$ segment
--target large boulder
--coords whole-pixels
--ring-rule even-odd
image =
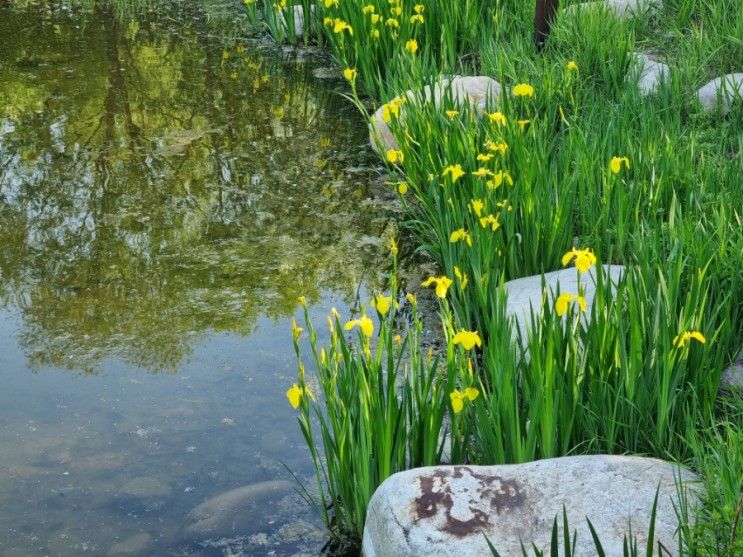
[[[566,14],[575,14],[581,11],[589,9],[603,9],[609,12],[613,12],[618,18],[632,17],[640,15],[652,10],[662,7],[662,0],[596,0],[569,5],[564,10]]]
[[[565,293],[578,294],[581,290],[586,301],[586,316],[590,315],[591,309],[596,291],[596,267],[592,267],[588,272],[579,274],[577,270],[572,266],[568,268],[544,274],[544,289],[542,285],[542,275],[537,275],[511,280],[504,284],[507,297],[506,311],[508,316],[514,318],[514,338],[520,330],[524,339],[527,334],[527,326],[531,320],[531,313],[540,313],[543,295],[547,294],[550,306],[552,306],[559,293]],[[610,281],[615,286],[624,274],[624,266],[618,265],[603,265],[604,277]]]
[[[637,51],[633,56],[633,66],[628,76],[628,80],[634,80],[641,94],[646,95],[656,92],[662,83],[668,81],[670,74],[669,66],[656,60],[652,57],[646,54]]]
[[[486,76],[465,76],[463,77],[443,78],[433,85],[426,85],[422,92],[410,90],[390,101],[394,103],[403,97],[406,103],[420,104],[433,102],[435,107],[441,107],[449,96],[455,106],[461,106],[467,104],[481,116],[489,105],[495,105],[501,94],[500,84],[495,80]],[[371,117],[370,128],[370,143],[377,153],[400,148],[388,124],[382,117],[386,106],[382,105]],[[403,120],[404,104],[400,108],[400,116]]]
[[[676,556],[678,519],[673,505],[678,505],[677,479],[685,485],[697,479],[692,473],[673,464],[650,458],[600,455],[565,457],[515,465],[485,466],[445,466],[418,468],[395,474],[383,482],[370,500],[363,538],[363,554],[367,557],[447,556],[470,557],[490,555],[485,536],[491,541],[503,557],[521,557],[521,541],[528,548],[532,542],[540,549],[548,551],[553,521],[558,516],[560,525],[564,505],[567,512],[571,534],[577,529],[576,556],[587,557],[597,555],[586,520],[591,520],[607,555],[614,556],[622,555],[622,543],[630,528],[640,547],[644,547],[649,534],[648,529],[656,488],[659,493],[654,537],[672,554]],[[695,486],[690,485],[690,501],[695,502]]]
[[[719,108],[721,114],[727,114],[733,101],[743,99],[743,73],[732,73],[724,76],[713,79],[700,88],[697,93],[697,97],[702,107],[707,110]]]

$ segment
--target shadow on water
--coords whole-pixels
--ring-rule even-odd
[[[366,272],[379,262],[377,241],[385,219],[368,190],[372,179],[365,130],[353,108],[339,98],[340,81],[320,82],[312,77],[313,66],[249,38],[237,2],[228,1],[123,3],[0,1],[0,374],[0,506],[3,510],[0,555],[247,555],[316,553],[325,541],[316,521],[285,481],[280,459],[305,477],[310,462],[283,392],[296,372],[288,319],[294,314],[297,296],[306,295],[318,320],[334,305],[347,311]]]

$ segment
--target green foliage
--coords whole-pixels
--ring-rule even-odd
[[[361,92],[380,105],[398,147],[383,154],[407,212],[407,229],[453,283],[442,306],[447,365],[462,366],[448,375],[448,390],[470,387],[470,368],[480,394],[458,412],[448,409],[452,428],[452,460],[488,463],[519,462],[579,452],[631,452],[694,462],[695,469],[709,473],[734,470],[739,462],[714,456],[724,442],[707,434],[710,444],[689,442],[688,435],[714,417],[720,376],[743,337],[743,234],[739,180],[743,165],[740,126],[743,108],[734,106],[727,120],[701,112],[693,99],[696,88],[730,64],[721,56],[740,53],[743,6],[739,0],[712,3],[680,0],[666,3],[660,15],[621,21],[600,10],[571,17],[561,11],[544,54],[534,55],[531,4],[511,2],[426,2],[422,20],[414,19],[415,5],[392,2],[341,2],[323,2],[317,14],[335,58],[348,72],[353,102],[369,117]],[[506,312],[504,281],[560,269],[566,251],[590,248],[600,262],[625,265],[625,275],[612,285],[601,266],[596,266],[597,289],[591,312],[583,315],[576,291],[567,318],[547,296],[515,339]],[[645,45],[658,46],[677,67],[653,95],[642,97],[629,81],[638,77],[633,53]],[[441,78],[456,74],[489,76],[501,82],[502,94],[483,112],[460,102]],[[739,488],[728,482],[712,497],[729,525],[735,522]],[[465,356],[452,340],[456,331],[477,331],[483,347]],[[696,538],[699,547],[720,541],[704,529],[722,515],[702,512]]]
[[[398,316],[396,279],[393,274],[390,295],[375,297],[375,304],[379,327],[376,333],[373,320],[362,313],[359,319],[342,322],[338,313],[328,317],[331,340],[328,346],[319,346],[315,330],[304,305],[305,322],[310,341],[313,365],[319,381],[319,391],[316,395],[312,389],[313,381],[306,377],[298,342],[302,330],[295,327],[295,348],[299,362],[298,383],[287,393],[293,405],[298,405],[298,420],[315,465],[318,497],[312,504],[320,510],[330,530],[338,535],[351,535],[360,539],[370,498],[381,482],[394,473],[411,467],[439,464],[443,449],[444,417],[451,387],[458,382],[456,374],[462,368],[452,353],[444,366],[421,349],[422,324],[417,314],[417,305],[413,300],[411,323],[402,336],[395,334],[395,324]],[[345,337],[343,330],[357,329],[354,340]],[[292,402],[292,394],[300,398]]]

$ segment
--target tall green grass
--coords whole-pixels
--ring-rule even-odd
[[[529,3],[481,0],[408,2],[324,0],[317,7],[317,31],[351,81],[351,98],[362,111],[388,104],[389,125],[399,147],[385,159],[406,211],[405,229],[452,283],[441,302],[444,345],[439,359],[424,356],[418,333],[403,340],[404,352],[392,342],[395,310],[383,316],[376,352],[364,354],[364,338],[340,351],[342,366],[331,372],[316,361],[324,395],[314,408],[322,433],[322,445],[312,436],[309,417],[302,424],[334,512],[349,514],[337,524],[358,535],[371,491],[388,473],[441,457],[441,432],[450,435],[452,461],[488,463],[521,462],[573,453],[628,452],[687,462],[706,476],[709,496],[696,528],[686,536],[689,554],[707,555],[712,549],[737,552],[740,482],[740,459],[727,451],[743,425],[740,413],[722,416],[716,398],[721,374],[743,339],[743,134],[743,107],[736,105],[726,118],[702,112],[695,102],[695,88],[723,72],[739,70],[730,60],[743,58],[743,1],[668,0],[658,14],[622,21],[601,12],[558,18],[544,53],[538,56],[532,47],[532,8]],[[625,265],[624,277],[613,285],[599,264],[593,308],[585,314],[575,302],[565,317],[557,313],[554,298],[545,296],[530,318],[529,329],[515,336],[506,312],[505,281],[562,269],[562,256],[573,248],[590,248],[601,263]],[[490,76],[501,83],[504,93],[482,111],[457,103],[451,90],[434,103],[421,92],[453,74]],[[646,50],[672,64],[672,75],[653,95],[642,97],[632,83],[634,53]],[[453,342],[459,331],[475,331],[482,345],[466,350]],[[729,526],[727,545],[708,530],[720,516]],[[339,387],[328,378],[349,382],[343,398],[327,395]],[[339,413],[349,400],[361,405],[352,415]],[[378,403],[359,396],[375,384]],[[356,483],[362,486],[359,496],[343,492]],[[397,100],[407,89],[414,92],[403,103]],[[471,399],[461,394],[468,388],[478,390]],[[716,489],[713,474],[726,479]]]

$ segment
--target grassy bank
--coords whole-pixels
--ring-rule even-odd
[[[322,393],[305,392],[304,371],[298,381],[300,420],[317,465],[329,525],[358,537],[369,497],[378,484],[396,470],[437,461],[444,447],[438,443],[444,430],[451,436],[451,462],[511,463],[576,453],[625,453],[651,455],[688,464],[707,478],[708,499],[685,537],[689,555],[735,555],[743,545],[741,521],[741,407],[721,408],[716,398],[721,375],[741,345],[743,322],[743,103],[737,102],[726,117],[696,105],[695,90],[711,78],[737,70],[743,55],[743,1],[669,1],[658,11],[622,21],[602,11],[558,18],[545,50],[537,54],[533,45],[533,5],[527,2],[433,2],[323,0],[303,23],[303,41],[316,40],[327,45],[349,81],[349,96],[363,112],[381,107],[398,145],[382,149],[391,179],[407,211],[406,228],[418,247],[437,262],[441,273],[430,282],[439,295],[446,349],[436,356],[420,350],[417,319],[396,339],[394,302],[416,306],[393,287],[386,302],[367,309],[378,320],[350,321],[349,329],[361,331],[352,343],[341,334],[346,319],[331,320],[334,342],[327,350],[312,344]],[[514,343],[505,310],[504,281],[567,267],[580,273],[592,267],[598,278],[596,298],[586,320],[582,291],[568,292],[556,303],[547,298],[532,318],[532,327]],[[502,84],[502,96],[482,114],[445,96],[442,102],[401,101],[399,95],[453,75],[487,75]],[[654,94],[643,97],[633,83],[635,51],[653,53],[671,65],[671,76]],[[289,4],[249,4],[248,10],[263,10],[268,27],[280,37],[298,42],[278,15]],[[627,270],[619,284],[610,285],[600,264],[623,264]],[[320,421],[319,439],[312,425],[312,414]]]

